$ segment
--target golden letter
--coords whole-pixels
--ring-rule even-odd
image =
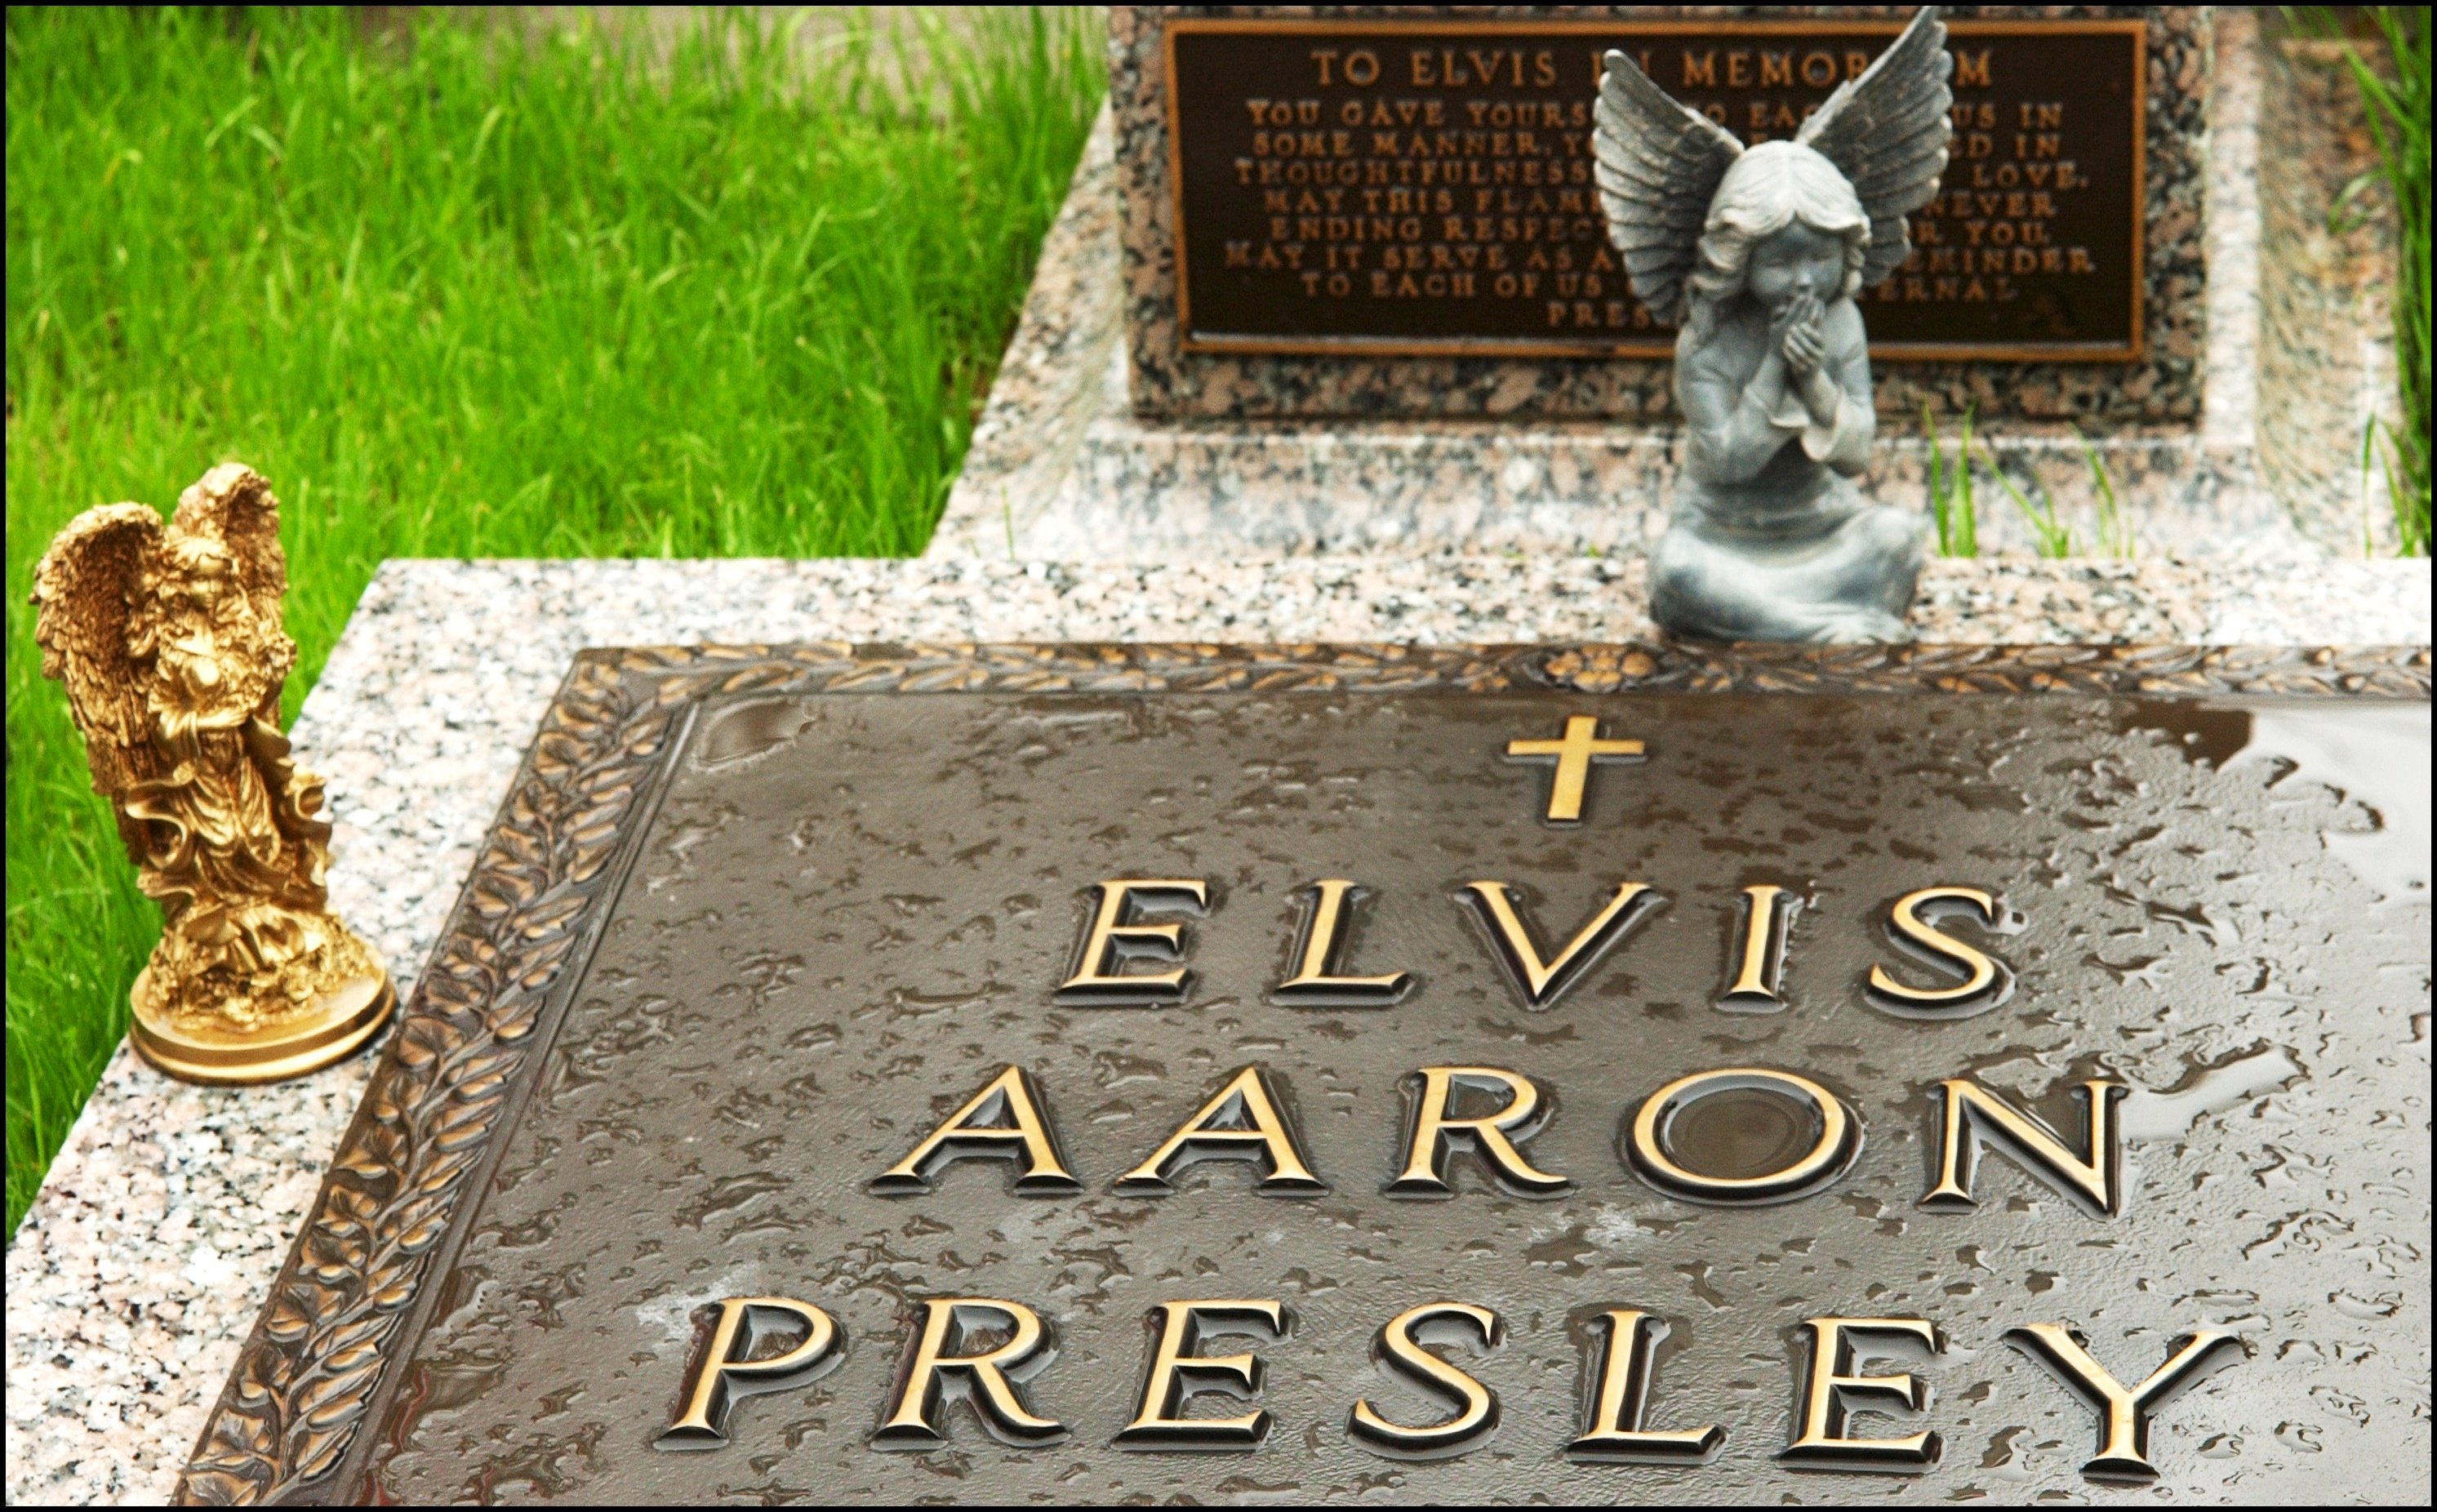
[[[1021,1304],[997,1298],[959,1297],[926,1300],[924,1321],[899,1383],[892,1410],[872,1437],[876,1449],[929,1450],[948,1442],[937,1420],[946,1373],[964,1375],[971,1388],[968,1397],[985,1429],[1003,1443],[1032,1448],[1062,1441],[1068,1434],[1063,1425],[1030,1413],[1014,1383],[1046,1366],[1050,1357],[1044,1349],[1045,1330],[1037,1313]],[[1011,1328],[1011,1336],[995,1348],[965,1354],[966,1342],[987,1319]]]
[[[1898,936],[1932,955],[1964,966],[1968,978],[1959,986],[1936,989],[1914,989],[1898,981],[1881,967],[1873,964],[1868,976],[1869,993],[1885,1006],[1902,1011],[1963,1006],[1987,1007],[2001,1001],[2010,982],[1999,965],[1975,948],[1940,932],[1919,915],[1920,906],[1952,900],[1972,904],[1985,923],[1994,924],[2001,917],[1994,898],[1984,890],[1960,887],[1937,887],[1917,890],[1899,899],[1891,911],[1890,927]]]
[[[1934,1325],[1919,1318],[1857,1318],[1827,1317],[1805,1320],[1812,1334],[1811,1357],[1797,1421],[1798,1433],[1779,1458],[1816,1468],[1917,1472],[1937,1462],[1940,1447],[1937,1433],[1926,1432],[1897,1439],[1847,1437],[1847,1394],[1892,1398],[1917,1412],[1925,1409],[1930,1395],[1926,1383],[1908,1373],[1890,1376],[1855,1376],[1854,1334],[1892,1335],[1920,1342],[1933,1355],[1943,1350],[1943,1341]]]
[[[728,1422],[734,1405],[744,1398],[799,1386],[813,1380],[819,1366],[833,1359],[839,1336],[833,1319],[822,1309],[796,1299],[771,1296],[724,1298],[708,1345],[694,1367],[686,1394],[686,1409],[655,1442],[660,1450],[713,1449],[728,1441]],[[772,1313],[800,1322],[805,1337],[795,1345],[766,1359],[752,1359],[753,1351],[772,1335]]]
[[[1781,967],[1784,939],[1796,903],[1786,897],[1782,888],[1768,884],[1743,888],[1745,915],[1738,974],[1719,1006],[1731,1011],[1766,1011],[1781,1005],[1777,986]]]
[[[1182,923],[1149,924],[1128,922],[1128,911],[1134,903],[1164,894],[1189,900],[1192,912],[1207,908],[1207,884],[1194,879],[1114,879],[1097,883],[1100,898],[1075,972],[1056,992],[1061,1002],[1139,1003],[1177,1001],[1183,999],[1190,973],[1182,966],[1166,973],[1124,975],[1123,960],[1135,955],[1172,961],[1182,958]]]
[[[1396,1001],[1411,983],[1410,973],[1399,972],[1369,976],[1330,976],[1331,961],[1341,947],[1348,923],[1350,897],[1363,890],[1347,879],[1324,879],[1315,883],[1316,900],[1302,941],[1300,968],[1294,976],[1277,985],[1272,996],[1285,1003],[1344,1006],[1386,1006]]]
[[[1792,1073],[1757,1067],[1731,1067],[1688,1075],[1662,1087],[1645,1100],[1627,1130],[1627,1155],[1636,1171],[1660,1191],[1697,1202],[1756,1205],[1789,1201],[1812,1194],[1842,1175],[1858,1156],[1861,1143],[1860,1124],[1836,1096],[1815,1082]],[[1758,1091],[1775,1094],[1809,1106],[1815,1134],[1812,1147],[1780,1169],[1743,1177],[1718,1176],[1689,1169],[1671,1153],[1670,1130],[1684,1110],[1703,1099],[1730,1091]]]
[[[1527,1007],[1537,1010],[1552,1006],[1648,910],[1634,905],[1649,890],[1645,884],[1622,883],[1608,903],[1583,926],[1553,959],[1543,962],[1531,931],[1514,910],[1505,883],[1476,880],[1464,888],[1490,924],[1494,946],[1521,989]]]
[[[2248,1353],[2238,1337],[2226,1329],[2203,1328],[2178,1336],[2169,1345],[2167,1360],[2137,1386],[2128,1390],[2088,1351],[2086,1339],[2078,1331],[2061,1325],[2041,1324],[2009,1328],[2004,1337],[2051,1368],[2066,1385],[2100,1414],[2097,1454],[2081,1468],[2087,1477],[2134,1480],[2153,1480],[2158,1472],[2148,1457],[2148,1415],[2165,1401],[2229,1360],[2228,1353]]]
[[[1569,1458],[1610,1462],[1686,1465],[1705,1463],[1725,1442],[1724,1430],[1713,1424],[1697,1430],[1653,1432],[1642,1427],[1655,1370],[1656,1345],[1669,1334],[1667,1324],[1640,1310],[1608,1310],[1601,1318],[1604,1333],[1594,1402],[1582,1433],[1566,1448]]]
[[[1120,1192],[1151,1195],[1169,1193],[1176,1169],[1200,1158],[1258,1159],[1266,1169],[1254,1189],[1266,1193],[1304,1195],[1327,1189],[1311,1171],[1291,1129],[1276,1106],[1259,1066],[1246,1066],[1137,1168],[1119,1178],[1114,1187]]]
[[[2113,1104],[2130,1090],[2123,1083],[2101,1080],[2087,1081],[2075,1090],[2087,1102],[2087,1157],[2076,1156],[2047,1127],[1968,1081],[1951,1078],[1939,1082],[1941,1116],[1939,1177],[1936,1187],[1920,1201],[1922,1207],[1957,1211],[1976,1204],[1970,1189],[1981,1138],[1990,1138],[2025,1169],[2106,1217],[2121,1210],[2120,1143]]]
[[[1050,1121],[1041,1110],[1042,1100],[1026,1071],[1010,1064],[920,1143],[905,1158],[868,1184],[871,1191],[888,1196],[929,1191],[938,1170],[954,1161],[971,1157],[1013,1158],[1018,1165],[1013,1189],[1023,1194],[1054,1194],[1080,1190],[1080,1185],[1065,1168]]]
[[[1422,1068],[1402,1172],[1386,1189],[1390,1195],[1451,1196],[1446,1169],[1450,1152],[1461,1142],[1481,1156],[1500,1184],[1524,1196],[1555,1196],[1571,1188],[1568,1179],[1539,1170],[1527,1162],[1508,1137],[1527,1138],[1545,1122],[1540,1091],[1529,1079],[1503,1069],[1473,1066],[1436,1066]],[[1452,1116],[1452,1100],[1459,1087],[1475,1091],[1506,1093],[1506,1103],[1492,1114],[1462,1118]]]
[[[1274,1341],[1285,1336],[1283,1306],[1275,1300],[1218,1299],[1161,1303],[1162,1327],[1136,1416],[1114,1436],[1118,1447],[1136,1449],[1253,1449],[1266,1434],[1271,1416],[1262,1408],[1238,1416],[1202,1419],[1177,1415],[1197,1389],[1213,1389],[1244,1400],[1258,1396],[1263,1365],[1255,1355],[1201,1356],[1196,1352],[1208,1333],[1250,1334]]]
[[[1443,1301],[1421,1305],[1401,1313],[1382,1327],[1374,1346],[1376,1358],[1414,1383],[1450,1399],[1457,1408],[1455,1415],[1424,1427],[1405,1427],[1383,1418],[1365,1398],[1358,1399],[1349,1416],[1348,1434],[1368,1449],[1397,1458],[1425,1459],[1447,1457],[1466,1451],[1494,1431],[1500,1414],[1497,1396],[1474,1377],[1427,1349],[1416,1336],[1416,1329],[1440,1330],[1436,1326],[1467,1325],[1483,1351],[1497,1347],[1503,1328],[1495,1311],[1468,1304]]]

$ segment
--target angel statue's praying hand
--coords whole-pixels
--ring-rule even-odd
[[[367,1042],[393,1008],[395,994],[373,952],[327,910],[324,877],[330,826],[319,819],[321,782],[293,765],[277,723],[282,687],[297,653],[281,627],[279,601],[287,584],[274,499],[261,478],[241,465],[217,466],[183,494],[171,521],[141,503],[90,508],[58,535],[37,568],[33,597],[44,676],[63,682],[97,791],[110,800],[143,890],[162,906],[165,932],[132,987],[132,1040],[147,1059],[182,1080],[253,1083],[300,1074],[336,1061]]]
[[[1850,480],[1865,469],[1874,431],[1866,331],[1854,295],[1886,277],[1908,255],[1905,217],[1934,197],[1948,156],[1951,61],[1934,8],[1924,8],[1868,70],[1838,88],[1792,139],[1745,148],[1709,118],[1672,100],[1622,53],[1608,52],[1596,114],[1595,149],[1603,211],[1636,293],[1657,320],[1676,325],[1674,392],[1688,430],[1682,478],[1669,529],[1653,554],[1649,579],[1653,619],[1674,634],[1717,640],[1851,642],[1909,640],[1903,617],[1920,571],[1922,531],[1919,513],[1870,501]]]

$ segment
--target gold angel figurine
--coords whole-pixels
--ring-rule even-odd
[[[279,617],[286,578],[274,496],[254,471],[236,464],[218,466],[183,493],[171,521],[137,502],[88,509],[57,536],[37,569],[33,597],[44,676],[63,683],[98,792],[110,800],[143,890],[162,906],[165,932],[132,988],[132,1038],[140,1052],[173,1077],[208,1083],[265,1082],[302,1074],[342,1059],[370,1039],[394,1006],[394,991],[375,953],[328,911],[324,877],[330,826],[315,817],[324,802],[321,780],[294,765],[277,722],[282,688],[297,654]]]

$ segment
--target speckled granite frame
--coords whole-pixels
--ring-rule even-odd
[[[377,572],[291,730],[299,759],[329,781],[333,905],[383,954],[409,996],[535,728],[578,648],[616,642],[777,642],[811,640],[1494,642],[1635,641],[1651,637],[1635,560],[1465,558],[1306,558],[1262,564],[1229,558],[1157,567],[912,561],[388,561]],[[306,1217],[375,1061],[362,1056],[292,1083],[213,1089],[165,1081],[121,1047],[88,1101],[7,1252],[6,1499],[16,1504],[158,1503],[168,1498]],[[2427,562],[2293,563],[2201,569],[2167,563],[1931,562],[1914,616],[1925,640],[1945,644],[2191,642],[2264,644],[2429,642],[2429,571]]]
[[[1129,402],[1113,124],[1104,109],[1043,249],[1034,286],[927,557],[1185,563],[1359,552],[1639,554],[1663,531],[1675,483],[1680,434],[1674,427],[1547,417],[1400,419],[1143,419]],[[2391,512],[2355,479],[2281,500],[2265,487],[2253,460],[2253,414],[2297,408],[2288,383],[2259,392],[2260,349],[2261,236],[2260,35],[2253,12],[2219,7],[2209,14],[2214,48],[2204,215],[2209,271],[2201,425],[2127,427],[2088,440],[2112,479],[2143,555],[2270,562],[2393,551]],[[2095,507],[2084,442],[2061,422],[2016,419],[1974,431],[1977,450],[2013,477],[2036,477],[2086,540]],[[1865,488],[1898,503],[1925,498],[1927,455],[1916,416],[1887,413]],[[2368,370],[2342,358],[2364,343],[2323,336],[2309,362],[2284,363],[2323,395],[2359,396]],[[2035,545],[2020,514],[1991,486],[1983,489],[1977,540],[1982,554],[2029,558]],[[2327,178],[2303,143],[2271,143],[2279,174]],[[2358,457],[2359,422],[2330,443]],[[1943,426],[1950,459],[1955,427]]]
[[[496,1157],[493,1134],[531,1088],[535,1047],[551,1045],[697,708],[708,698],[744,694],[1179,693],[1562,690],[1599,694],[1646,691],[1920,694],[2246,694],[2428,697],[2430,667],[2426,649],[2124,647],[1697,647],[1652,644],[1428,649],[1392,646],[1040,645],[671,647],[582,652],[557,694],[324,1180],[311,1216],[239,1358],[179,1490],[182,1503],[303,1500],[359,1472],[373,1444],[359,1432],[398,1387],[387,1375],[390,1340],[415,1337],[439,1300],[426,1282],[446,1268],[473,1209],[459,1195],[484,1180]]]
[[[1333,358],[1186,354],[1178,331],[1165,71],[1165,23],[1171,18],[1550,19],[1724,17],[1743,14],[1882,19],[1907,16],[1912,7],[1111,7],[1109,51],[1132,409],[1144,418],[1231,419],[1326,416],[1385,418],[1522,416],[1662,421],[1674,418],[1669,362],[1621,359]],[[2130,426],[2197,426],[2201,416],[2206,323],[2205,152],[2213,67],[2211,21],[2204,7],[1947,7],[1955,19],[2145,18],[2148,21],[2143,358],[2129,363],[1920,361],[1883,364],[1879,376],[1881,410],[1916,414],[1924,403],[1942,413],[2074,421],[2096,431]]]

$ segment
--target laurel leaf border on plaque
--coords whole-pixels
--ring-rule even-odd
[[[390,1340],[432,1300],[426,1288],[436,1257],[452,1247],[459,1196],[499,1148],[493,1137],[573,987],[693,711],[709,700],[741,694],[1491,691],[2061,694],[2117,696],[2340,695],[2428,699],[2431,686],[2429,647],[1697,647],[1642,644],[1422,648],[1362,644],[864,644],[819,642],[791,646],[669,647],[580,652],[555,697],[326,1175],[317,1200],[180,1481],[182,1504],[316,1500],[352,1452],[384,1384]]]

